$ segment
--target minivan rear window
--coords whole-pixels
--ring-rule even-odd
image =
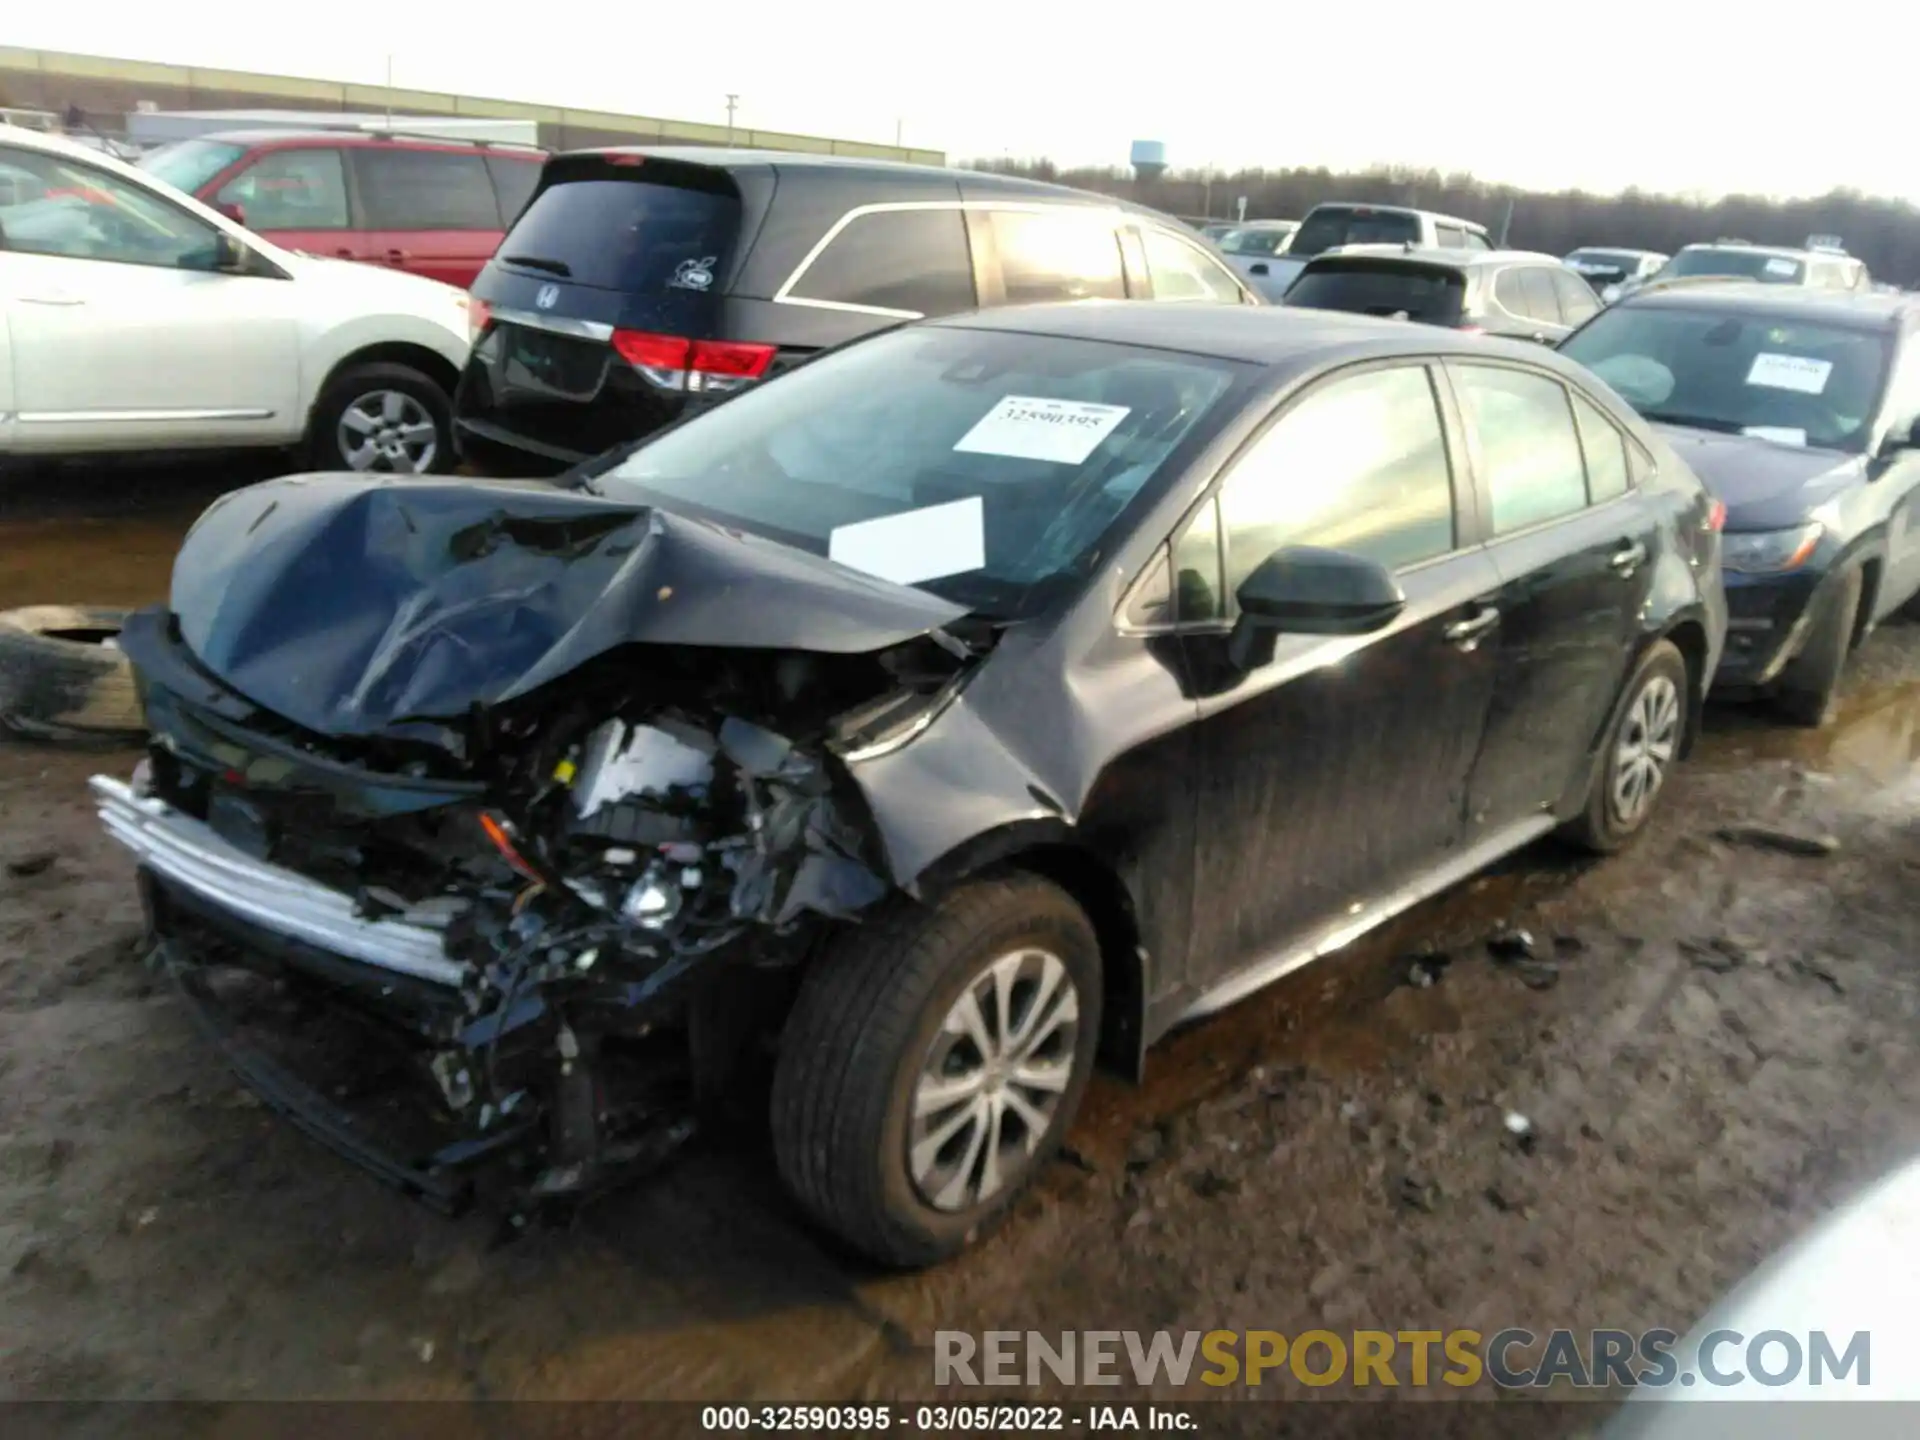
[[[1421,240],[1421,228],[1417,215],[1379,211],[1364,207],[1334,207],[1320,206],[1309,214],[1295,234],[1288,253],[1297,256],[1315,256],[1337,246],[1360,244],[1399,244]]]
[[[636,166],[634,179],[585,177],[547,184],[515,223],[498,251],[499,262],[507,268],[586,286],[642,295],[670,290],[707,291],[718,284],[740,226],[741,205],[737,195],[641,178]]]
[[[1359,260],[1350,261],[1326,260],[1307,267],[1284,295],[1286,305],[1382,316],[1404,315],[1410,320],[1432,324],[1451,325],[1460,322],[1466,287],[1462,272],[1442,267]]]

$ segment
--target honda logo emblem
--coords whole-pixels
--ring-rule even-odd
[[[558,285],[552,283],[542,284],[536,295],[535,301],[536,307],[542,310],[551,310],[557,302],[560,293]]]

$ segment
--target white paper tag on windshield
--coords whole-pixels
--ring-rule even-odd
[[[1806,445],[1806,430],[1797,428],[1764,426],[1749,426],[1743,428],[1742,434],[1749,437],[1758,438],[1782,445],[1801,447]]]
[[[1129,407],[1083,402],[1008,395],[979,420],[953,448],[956,452],[975,453],[1067,464],[1081,464],[1129,413]]]
[[[1824,392],[1833,368],[1833,362],[1802,357],[1763,352],[1755,356],[1746,379],[1746,384],[1816,395]]]
[[[1798,263],[1792,260],[1780,257],[1769,258],[1765,263],[1765,269],[1766,273],[1779,276],[1792,277],[1798,273]]]
[[[828,534],[829,558],[848,567],[897,583],[909,585],[984,568],[984,507],[978,496],[835,528]]]

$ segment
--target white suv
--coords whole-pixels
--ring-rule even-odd
[[[283,250],[138,169],[62,138],[0,126],[0,459],[235,447],[301,447],[313,468],[422,473],[451,468],[451,395],[467,357],[471,334],[465,293],[416,276]]]

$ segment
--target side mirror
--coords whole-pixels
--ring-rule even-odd
[[[1253,262],[1249,267],[1250,274],[1261,276],[1267,276],[1269,272],[1268,264],[1264,261]]]
[[[215,245],[214,269],[220,273],[237,274],[245,273],[250,267],[252,252],[235,237],[223,231],[217,234]]]
[[[1920,449],[1920,418],[1916,418],[1907,426],[1890,428],[1879,446],[1879,454],[1884,458]]]
[[[247,223],[243,206],[236,202],[228,201],[217,202],[213,207],[217,213],[234,222],[243,226]]]
[[[1248,671],[1271,660],[1278,633],[1333,636],[1361,636],[1382,630],[1400,615],[1406,603],[1404,594],[1388,570],[1376,561],[1345,551],[1291,545],[1274,552],[1245,579],[1235,593],[1241,611],[1230,638],[1230,658],[1237,668]]]

